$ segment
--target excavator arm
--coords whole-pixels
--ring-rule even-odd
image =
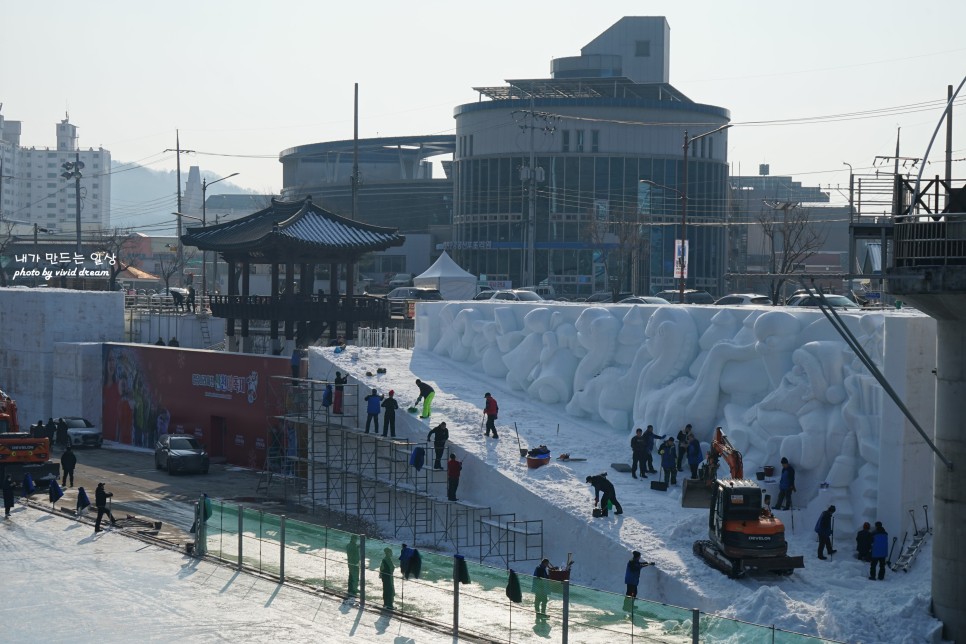
[[[721,459],[728,465],[731,479],[743,479],[743,462],[741,453],[735,449],[723,432],[721,427],[716,427],[715,435],[707,454],[702,477],[698,479],[685,479],[683,483],[682,500],[682,507],[707,509],[710,505],[712,496],[712,489],[718,477]]]

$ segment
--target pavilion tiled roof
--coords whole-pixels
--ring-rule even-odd
[[[247,216],[218,225],[189,227],[181,239],[184,244],[203,250],[219,252],[227,256],[247,256],[255,260],[262,259],[273,261],[324,261],[328,259],[356,257],[367,252],[383,250],[404,244],[405,237],[397,232],[397,228],[377,226],[353,220],[328,211],[316,205],[308,197],[302,200],[289,202],[273,199],[270,206]]]

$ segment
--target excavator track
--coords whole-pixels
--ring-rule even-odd
[[[727,557],[717,549],[712,540],[699,540],[694,542],[693,547],[694,554],[701,558],[710,566],[726,574],[730,578],[739,578],[743,576],[744,572],[740,561],[736,561]]]

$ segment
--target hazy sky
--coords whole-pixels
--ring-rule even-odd
[[[238,1],[90,2],[0,0],[0,100],[5,118],[23,121],[23,145],[54,146],[56,125],[68,110],[84,147],[103,145],[117,161],[137,161],[157,169],[175,168],[175,129],[180,129],[182,147],[199,153],[183,156],[183,166],[196,165],[219,176],[239,172],[232,182],[256,191],[278,191],[282,185],[278,152],[293,146],[352,137],[353,83],[360,83],[360,137],[454,132],[453,107],[479,98],[471,87],[503,84],[505,79],[549,77],[552,58],[578,55],[582,47],[624,15],[666,16],[671,28],[671,84],[695,101],[729,108],[735,126],[730,130],[728,155],[733,174],[756,174],[760,163],[770,163],[772,174],[790,174],[805,183],[848,187],[847,161],[859,172],[871,170],[876,155],[894,155],[897,128],[902,127],[902,156],[921,157],[939,118],[948,85],[958,86],[966,73],[966,45],[960,36],[966,20],[966,2],[763,2],[681,1],[429,2]],[[966,115],[960,106],[955,121],[953,177],[966,174]],[[926,175],[942,174],[943,137],[931,153]],[[966,106],[966,88],[958,102]]]

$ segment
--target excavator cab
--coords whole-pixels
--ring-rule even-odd
[[[712,499],[709,509],[709,539],[695,542],[693,551],[711,565],[732,577],[740,577],[749,569],[777,572],[781,574],[790,574],[794,569],[804,567],[803,556],[788,556],[783,523],[769,512],[763,504],[763,492],[756,482],[744,479],[720,479],[712,486]]]

